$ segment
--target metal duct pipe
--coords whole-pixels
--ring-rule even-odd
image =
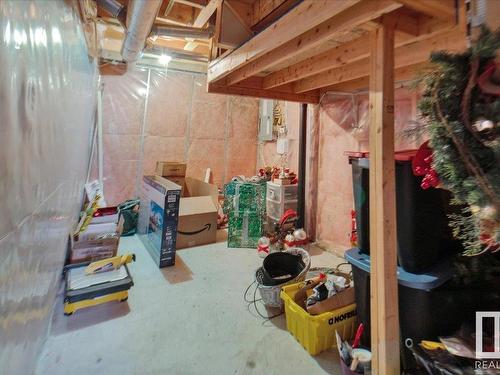
[[[154,25],[151,31],[151,36],[164,36],[185,38],[200,39],[210,39],[214,34],[214,28],[212,27],[203,28],[191,27],[180,26],[174,25]]]
[[[190,61],[199,62],[204,62],[204,63],[208,62],[208,57],[197,54],[191,53],[188,51],[183,52],[165,49],[159,50],[161,49],[144,49],[144,57],[153,57],[157,58],[162,55],[167,55],[174,59],[186,60]]]
[[[104,9],[109,13],[115,18],[125,27],[126,23],[127,11],[127,7],[115,0],[97,0],[96,4],[100,8]]]
[[[126,22],[127,30],[121,51],[122,58],[127,62],[133,62],[137,61],[145,45],[146,40],[150,33],[159,9],[162,3],[162,0],[130,0],[127,13],[127,18]]]

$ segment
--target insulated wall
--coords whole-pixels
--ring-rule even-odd
[[[143,175],[154,173],[156,161],[184,161],[188,163],[187,176],[203,179],[207,168],[212,170],[212,182],[220,186],[236,175],[254,176],[256,167],[258,120],[258,99],[212,94],[206,93],[206,76],[175,71],[138,68],[123,75],[113,75],[104,67],[102,76],[103,88],[104,193],[108,204],[116,204],[138,195],[139,183]]]
[[[55,1],[17,1],[0,0],[0,120],[0,205],[2,212],[0,216],[0,374],[16,375],[33,373],[37,356],[46,337],[64,260],[68,235],[78,216],[89,159],[91,134],[94,122],[96,83],[96,68],[87,55],[87,48],[78,15],[69,2]]]
[[[299,132],[300,110],[300,104],[295,102],[286,102],[280,102],[283,114],[285,124],[287,128],[288,132],[287,136],[289,140],[289,151],[287,157],[287,166],[293,171],[297,173],[298,169]],[[276,141],[262,141],[259,146],[259,156],[257,160],[257,168],[267,165],[270,166],[279,166],[281,158],[277,152]]]
[[[353,196],[351,167],[345,154],[346,151],[368,151],[368,94],[346,95],[326,94],[321,101],[319,119],[320,124],[319,131],[318,192],[317,200],[322,203],[317,205],[317,239],[326,243],[335,249],[344,250],[348,249],[350,245],[349,237],[351,230],[351,217],[350,213],[353,208]],[[395,150],[416,149],[421,142],[414,142],[405,135],[405,129],[411,127],[416,118],[416,93],[403,88],[395,90]]]

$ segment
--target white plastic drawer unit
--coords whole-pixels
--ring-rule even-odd
[[[282,185],[276,184],[272,182],[267,182],[267,198],[276,202],[281,202],[286,201],[297,200],[297,184],[291,185]]]
[[[271,218],[277,221],[281,218],[286,210],[290,209],[297,210],[298,200],[293,200],[278,202],[270,199],[266,199],[266,205],[267,215]]]

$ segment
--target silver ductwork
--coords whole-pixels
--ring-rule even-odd
[[[124,27],[126,26],[127,8],[126,6],[120,3],[116,0],[97,0],[96,3],[99,8],[103,9],[109,13],[113,17],[117,19]]]
[[[207,40],[211,38],[214,34],[214,28],[212,27],[203,28],[189,27],[173,25],[153,25],[151,32],[151,36],[163,36],[185,38],[199,39],[203,39]]]
[[[186,51],[181,51],[169,49],[161,48],[163,49],[157,48],[150,48],[144,50],[144,57],[152,57],[156,58],[162,55],[168,55],[173,59],[190,61],[204,63],[208,62],[208,57]]]
[[[128,7],[126,21],[126,34],[121,51],[122,58],[127,62],[134,62],[138,60],[145,45],[146,40],[150,33],[159,9],[162,3],[162,0],[130,0]]]

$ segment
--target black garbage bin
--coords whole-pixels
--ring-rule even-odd
[[[414,175],[411,162],[417,151],[403,151],[395,153],[396,204],[398,259],[399,264],[405,271],[417,273],[424,272],[449,254],[463,251],[460,242],[453,238],[451,230],[448,225],[448,215],[450,211],[450,205],[451,193],[442,189],[432,188],[424,190],[420,185],[422,177]],[[350,163],[352,167],[354,202],[355,208],[358,239],[358,246],[364,254],[370,254],[369,231],[369,160],[368,153],[362,152],[348,153]]]

